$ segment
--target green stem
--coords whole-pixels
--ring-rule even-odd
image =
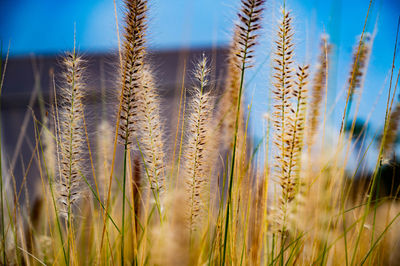
[[[125,221],[125,204],[126,184],[126,177],[127,159],[128,143],[128,139],[126,136],[125,140],[124,149],[124,160],[123,179],[123,186],[122,205],[122,227],[121,232],[122,230],[121,257],[121,265],[124,265],[124,241]]]
[[[95,198],[98,202],[103,210],[106,211],[107,211],[106,214],[108,218],[109,218],[116,229],[119,233],[121,233],[120,229],[118,227],[115,222],[110,215],[101,201],[98,195],[91,185],[90,184],[85,176],[81,173],[80,174],[82,178],[83,178],[85,182],[88,186]]]
[[[235,130],[233,146],[232,158],[231,167],[230,177],[228,191],[228,195],[227,206],[225,226],[224,247],[223,252],[222,265],[225,265],[226,249],[228,232],[229,222],[230,209],[232,193],[233,180],[235,164],[236,153],[237,139],[239,123],[241,100],[242,93],[244,81],[244,74],[246,66],[247,52],[248,46],[247,48],[250,30],[248,30],[247,33],[245,46],[243,55],[241,71],[241,77],[238,97],[236,115],[235,126]],[[253,9],[251,9],[252,14]],[[250,20],[251,22],[251,15]],[[249,26],[250,29],[250,25]]]

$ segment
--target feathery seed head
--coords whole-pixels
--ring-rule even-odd
[[[281,191],[275,221],[279,225],[279,229],[282,233],[286,230],[288,214],[290,216],[290,209],[289,204],[295,197],[298,192],[299,175],[301,167],[301,153],[303,146],[303,134],[305,125],[306,95],[307,91],[305,87],[307,82],[309,66],[299,67],[297,73],[293,75],[293,50],[294,46],[292,42],[294,32],[291,27],[291,18],[289,13],[284,8],[282,11],[282,20],[277,34],[274,63],[273,67],[274,71],[273,77],[274,79],[272,92],[274,96],[274,100],[272,116],[272,123],[274,131],[274,135],[273,142],[276,149],[275,160],[275,175],[280,183]]]
[[[238,99],[241,98],[240,91],[243,85],[244,71],[247,68],[251,67],[251,61],[254,55],[254,48],[257,43],[258,33],[261,27],[262,11],[263,13],[265,0],[241,0],[241,8],[238,14],[239,19],[235,26],[232,43],[230,49],[228,64],[228,73],[225,86],[226,86],[224,93],[219,105],[218,121],[222,123],[220,127],[222,142],[225,148],[231,144],[233,137],[232,133],[235,129],[236,115],[235,110],[238,103]],[[239,116],[242,117],[241,110]],[[239,123],[242,124],[241,118]]]
[[[236,66],[240,68],[245,67],[251,67],[251,63],[250,61],[253,57],[254,51],[254,47],[257,43],[258,33],[257,33],[261,27],[262,11],[263,13],[265,0],[241,0],[241,9],[238,15],[239,21],[236,25],[235,32],[235,40],[238,50],[236,56],[240,58],[241,63]]]
[[[61,204],[59,210],[61,215],[66,216],[70,214],[72,206],[77,202],[81,195],[82,191],[81,181],[82,167],[84,158],[85,142],[85,138],[83,120],[83,102],[84,92],[83,74],[84,68],[81,66],[83,61],[75,52],[67,54],[63,61],[65,69],[63,73],[64,84],[61,88],[61,95],[62,101],[59,110],[59,121],[61,128],[59,134],[59,149],[61,157],[59,176],[57,184],[58,200]]]
[[[328,36],[324,35],[321,39],[320,48],[320,54],[318,58],[318,65],[314,76],[311,93],[311,98],[309,107],[310,109],[308,120],[307,144],[309,148],[313,145],[314,141],[314,137],[317,131],[319,119],[322,100],[326,89],[326,85],[328,72],[328,59],[331,48],[331,46],[328,42]]]
[[[383,147],[383,154],[385,159],[390,159],[393,153],[394,144],[398,135],[398,131],[400,116],[400,103],[397,103],[394,110],[390,112],[390,116],[387,127],[387,132],[384,140]]]
[[[137,129],[138,98],[138,94],[141,88],[142,83],[140,80],[142,77],[141,73],[143,69],[144,58],[146,53],[145,48],[145,33],[147,26],[146,16],[147,12],[147,1],[143,0],[125,0],[125,6],[126,10],[124,22],[124,35],[122,56],[121,83],[122,90],[121,91],[122,103],[120,117],[120,133],[119,131],[120,141],[124,144],[131,145],[134,141],[134,136]]]
[[[276,158],[277,166],[280,170],[278,176],[283,176],[285,173],[287,153],[287,148],[290,137],[290,133],[287,129],[287,124],[292,121],[292,101],[291,103],[293,85],[292,66],[293,47],[292,40],[293,33],[290,24],[291,19],[288,13],[283,9],[282,21],[280,24],[278,32],[278,38],[275,42],[276,46],[274,53],[275,55],[273,68],[274,72],[273,76],[274,80],[273,85],[274,87],[272,91],[274,97],[273,112],[273,127],[275,132],[273,141],[278,151],[280,151]]]
[[[210,137],[212,117],[212,110],[213,104],[209,92],[204,92],[204,88],[208,82],[208,76],[209,70],[205,56],[203,54],[203,59],[196,65],[195,77],[198,83],[194,90],[195,93],[191,102],[192,111],[188,120],[188,131],[189,133],[185,148],[184,178],[185,182],[187,199],[189,203],[187,214],[188,220],[188,225],[190,232],[196,231],[203,222],[204,217],[207,212],[207,205],[208,199],[207,189],[209,182],[209,177],[212,164],[210,154],[212,151],[212,141]]]
[[[141,77],[142,85],[142,89],[138,95],[139,116],[138,124],[140,131],[139,141],[144,158],[145,165],[151,188],[157,190],[158,192],[162,192],[165,186],[165,167],[162,125],[160,115],[160,103],[157,88],[154,83],[152,73],[149,67],[147,65],[143,68]]]
[[[220,124],[221,139],[223,146],[223,148],[227,148],[231,143],[233,138],[233,134],[235,125],[235,107],[238,101],[241,76],[241,61],[237,54],[240,53],[239,36],[240,29],[236,28],[234,34],[232,42],[230,47],[228,61],[227,65],[228,71],[224,88],[224,92],[220,101],[217,120]]]
[[[363,40],[362,39],[354,50],[353,57],[353,61],[351,66],[351,70],[348,81],[350,92],[350,98],[356,91],[356,89],[362,87],[362,79],[365,71],[366,65],[368,61],[371,48],[371,36],[367,33]]]

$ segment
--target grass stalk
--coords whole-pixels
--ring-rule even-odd
[[[121,265],[124,265],[124,252],[125,240],[124,242],[125,236],[125,204],[126,198],[125,200],[126,190],[126,184],[127,164],[127,159],[128,145],[127,138],[126,138],[124,146],[124,150],[123,169],[123,180],[122,189],[123,189],[122,196],[122,217],[121,236]]]
[[[3,189],[4,191],[3,183],[2,152],[2,123],[1,100],[0,102],[0,196],[1,200],[0,204],[1,204],[0,208],[1,212],[1,221],[2,247],[2,251],[3,263],[6,264],[6,246],[5,229],[4,208],[4,200]],[[5,74],[8,59],[9,51],[9,47],[7,54],[4,69],[2,69],[3,65],[2,58],[3,60],[3,53],[2,46],[3,48],[3,44],[1,41],[0,46],[0,73],[1,77],[0,84],[0,101],[2,98],[2,90]]]
[[[229,231],[230,210],[232,202],[232,197],[233,181],[235,169],[236,159],[237,138],[238,136],[239,122],[241,111],[241,106],[243,86],[244,84],[245,70],[249,65],[249,56],[252,52],[251,47],[255,45],[257,35],[254,33],[260,28],[259,21],[262,15],[264,0],[254,0],[252,1],[242,0],[242,13],[239,13],[239,18],[244,25],[242,26],[237,25],[238,29],[237,29],[240,33],[241,44],[239,56],[241,60],[240,71],[240,84],[238,90],[238,94],[236,108],[234,134],[233,147],[231,161],[229,180],[227,200],[226,208],[225,225],[224,242],[223,246],[222,265],[225,265],[228,235]]]

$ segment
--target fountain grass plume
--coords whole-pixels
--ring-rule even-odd
[[[142,72],[142,84],[138,99],[139,113],[139,118],[138,127],[141,133],[139,137],[140,147],[143,154],[146,171],[149,181],[150,187],[157,195],[163,192],[166,188],[165,177],[166,173],[165,164],[164,143],[162,122],[160,116],[160,100],[158,95],[157,88],[154,82],[152,73],[149,67],[145,67]]]
[[[83,60],[74,52],[66,55],[63,61],[64,69],[63,75],[64,83],[60,88],[61,106],[58,107],[59,113],[59,121],[61,128],[59,135],[59,152],[61,156],[60,168],[57,183],[58,201],[61,203],[59,209],[60,214],[66,218],[71,218],[72,206],[81,198],[82,188],[81,175],[83,171],[83,163],[85,144],[85,134],[83,128],[83,120],[84,110],[83,101],[85,87],[83,73],[84,69],[82,66]]]
[[[202,228],[208,209],[208,198],[209,196],[207,191],[209,184],[211,166],[213,162],[210,160],[212,151],[211,149],[212,145],[211,130],[212,124],[212,113],[213,103],[209,92],[205,91],[209,83],[209,77],[210,69],[208,65],[207,59],[203,54],[203,58],[197,63],[194,75],[197,85],[193,88],[194,94],[191,103],[192,110],[189,116],[187,129],[188,135],[185,147],[184,154],[185,161],[184,166],[184,176],[186,191],[187,202],[189,203],[187,214],[187,220],[190,236]]]

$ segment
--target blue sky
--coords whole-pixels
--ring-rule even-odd
[[[16,56],[31,54],[53,54],[72,49],[73,42],[74,22],[76,25],[78,49],[87,53],[96,52],[111,52],[117,47],[113,0],[72,0],[66,1],[44,0],[0,0],[0,6],[2,13],[0,20],[0,39],[5,43],[11,40],[11,55]],[[335,68],[331,70],[331,82],[329,97],[332,102],[344,87],[348,76],[352,51],[357,37],[361,34],[368,7],[369,0],[287,0],[286,4],[294,17],[294,25],[296,30],[295,41],[297,45],[296,62],[313,64],[318,52],[319,36],[326,31],[337,49],[335,54],[336,62]],[[152,49],[175,49],[183,47],[203,47],[225,45],[229,43],[232,26],[239,0],[152,0],[150,4],[149,44]],[[377,32],[365,84],[365,88],[360,109],[360,116],[365,119],[374,103],[379,96],[379,91],[382,87],[391,65],[398,17],[400,13],[400,0],[374,0],[366,30],[371,33],[377,20]],[[256,131],[256,135],[260,135],[260,118],[266,110],[269,86],[269,54],[271,43],[274,37],[279,10],[282,1],[268,0],[266,6],[264,29],[257,52],[256,67],[249,72],[247,78],[256,77],[247,87],[247,100],[254,96],[253,127]],[[381,127],[388,85],[386,85],[371,120],[376,129]],[[334,121],[340,120],[341,111],[334,111]],[[337,110],[341,110],[344,103],[342,99],[337,106]],[[117,0],[117,6],[121,5],[121,0]],[[118,6],[118,16],[122,16]]]
[[[77,42],[82,50],[91,52],[96,51],[107,51],[117,46],[113,0],[87,0],[83,1],[75,0],[64,1],[34,0],[1,0],[0,9],[6,11],[0,19],[1,40],[12,40],[12,55],[23,55],[31,52],[40,53],[52,53],[70,49],[73,43],[73,35],[74,23],[76,23],[77,33]],[[228,43],[229,37],[227,33],[233,15],[232,4],[227,1],[204,0],[198,1],[177,0],[173,1],[155,0],[150,2],[150,46],[155,49],[162,49],[177,48],[183,46],[208,46],[214,43],[221,45]],[[117,6],[121,6],[122,1],[117,0]],[[121,8],[117,7],[121,19]]]
[[[113,0],[73,0],[65,1],[43,0],[1,0],[0,5],[3,14],[0,18],[0,36],[3,41],[12,40],[12,54],[18,55],[32,52],[39,53],[52,53],[70,49],[72,45],[74,22],[77,28],[77,40],[82,50],[89,51],[106,51],[116,46],[116,39]],[[183,46],[208,46],[214,44],[228,44],[232,21],[235,16],[235,9],[238,5],[239,0],[152,0],[150,4],[150,20],[151,44],[152,48],[160,49],[175,48]],[[300,28],[308,27],[319,33],[324,27],[326,31],[341,30],[342,40],[354,41],[354,36],[361,32],[368,5],[369,0],[287,0],[287,5],[292,11],[297,23]],[[381,12],[379,33],[393,37],[397,17],[400,11],[400,3],[395,0],[375,0],[371,14],[374,20],[377,12]],[[267,3],[266,18],[276,13],[282,1],[270,0]],[[121,0],[117,0],[117,6],[121,6]],[[120,8],[117,9],[121,18]]]

